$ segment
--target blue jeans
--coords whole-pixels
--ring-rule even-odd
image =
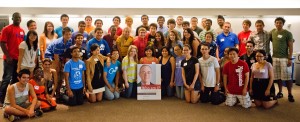
[[[5,59],[3,62],[3,73],[2,80],[0,88],[0,102],[3,103],[5,98],[7,88],[9,84],[12,84],[18,82],[17,75],[17,71],[16,73],[18,60],[13,59],[12,62],[12,64],[8,64]]]
[[[176,86],[176,93],[178,98],[183,99],[184,99],[184,86]]]
[[[166,96],[167,95],[169,97],[173,96],[173,86],[172,89],[169,85],[167,86],[162,86],[161,89],[162,96]]]
[[[121,96],[120,95],[119,91],[114,91],[114,93],[111,92],[107,86],[105,86],[105,90],[104,95],[105,93],[105,98],[109,100],[117,99]],[[114,88],[115,88],[115,84],[111,84],[111,87]]]
[[[131,83],[129,82],[128,81],[129,87],[125,89],[125,96],[126,98],[135,97],[137,96],[137,83],[135,82]]]

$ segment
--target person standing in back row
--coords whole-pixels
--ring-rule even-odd
[[[19,52],[19,45],[24,39],[24,34],[25,36],[24,30],[20,27],[21,19],[21,14],[17,12],[15,12],[12,16],[13,24],[10,25],[4,28],[3,28],[2,32],[1,36],[2,35],[0,42],[1,47],[3,54],[4,52],[3,59],[4,59],[3,64],[3,70],[4,68],[2,79],[0,90],[0,106],[2,106],[2,104],[4,101],[6,93],[6,89],[7,89],[9,83],[11,82],[11,84],[16,82],[18,81],[17,76],[17,68]]]
[[[281,98],[283,97],[282,90],[282,81],[286,81],[288,92],[288,99],[291,103],[295,101],[292,94],[292,88],[293,82],[291,78],[292,72],[292,63],[293,43],[293,37],[292,33],[287,30],[283,29],[283,26],[285,22],[285,18],[279,17],[275,19],[275,26],[277,27],[270,32],[272,44],[273,44],[273,57],[272,55],[274,74],[274,80],[276,80],[278,84],[279,90],[278,95],[277,93],[277,98]]]

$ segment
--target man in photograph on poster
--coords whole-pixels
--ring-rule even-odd
[[[148,85],[155,85],[151,82],[152,76],[152,68],[148,65],[142,65],[140,68],[139,72],[139,76],[141,80],[141,81],[138,82],[137,86]]]

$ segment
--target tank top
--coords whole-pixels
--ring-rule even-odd
[[[52,38],[52,40],[46,37],[46,47],[48,47],[53,40]]]
[[[99,62],[101,61],[97,61],[97,63],[95,65],[95,69],[94,74],[91,85],[92,85],[93,89],[97,89],[105,86],[105,84],[103,78],[103,73],[102,75],[103,71],[103,67],[101,63]]]
[[[171,55],[168,59],[168,61],[164,64],[162,63],[162,59],[163,59],[162,57],[159,63],[161,64],[161,76],[162,80],[163,80],[161,85],[164,86],[168,86],[170,84],[172,69],[170,61]]]
[[[13,85],[15,93],[15,101],[17,105],[21,105],[21,104],[26,102],[28,100],[29,88],[28,83],[26,84],[25,89],[21,92],[19,91],[17,85],[16,87],[16,83],[14,84]],[[5,103],[8,104],[10,103],[8,96],[8,94],[6,94]]]

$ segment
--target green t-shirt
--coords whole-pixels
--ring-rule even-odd
[[[289,41],[293,41],[293,38],[292,33],[286,30],[285,29],[281,31],[276,31],[278,30],[274,29],[269,33],[271,34],[271,38],[273,47],[273,56],[271,57],[280,58],[288,58],[288,43]]]

